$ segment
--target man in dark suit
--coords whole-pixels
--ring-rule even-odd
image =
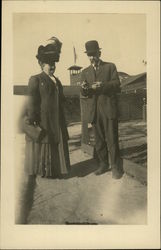
[[[89,109],[89,121],[93,126],[94,133],[95,137],[95,147],[97,155],[99,162],[99,167],[94,174],[99,175],[107,171],[112,167],[112,174],[113,178],[118,179],[122,177],[123,173],[123,163],[120,157],[118,138],[117,101],[117,95],[120,91],[120,83],[117,71],[115,64],[107,62],[104,62],[100,59],[101,53],[98,42],[94,40],[86,42],[85,46],[87,55],[90,61],[91,65],[83,70],[81,76],[81,94],[92,99]],[[108,160],[108,155],[111,157]]]

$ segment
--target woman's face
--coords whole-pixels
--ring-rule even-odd
[[[52,65],[44,63],[43,62],[42,68],[44,72],[50,76],[53,76],[54,73],[56,68],[55,63],[52,63]]]

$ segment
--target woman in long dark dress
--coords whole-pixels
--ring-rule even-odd
[[[24,185],[21,196],[22,196],[20,213],[16,215],[16,224],[26,224],[28,215],[32,205],[34,192],[36,181],[36,176],[39,175],[42,177],[53,178],[63,178],[68,175],[70,168],[70,163],[68,147],[68,140],[69,138],[64,115],[64,108],[65,98],[63,92],[63,88],[59,79],[54,76],[55,68],[56,68],[55,63],[58,62],[61,50],[61,43],[57,38],[53,38],[51,43],[45,46],[39,46],[37,56],[38,62],[40,65],[42,71],[41,73],[30,77],[28,87],[28,99],[26,111],[23,117],[23,128],[26,135],[25,162],[26,179]]]
[[[26,153],[25,168],[26,172],[30,175],[40,175],[43,177],[56,177],[60,178],[68,173],[70,168],[69,154],[68,147],[68,138],[69,140],[64,114],[64,106],[65,98],[63,92],[63,88],[60,81],[54,76],[55,68],[56,68],[55,63],[59,60],[60,48],[61,44],[52,43],[45,46],[40,46],[38,50],[37,58],[42,70],[40,74],[32,76],[29,81],[28,88],[29,100],[27,110],[26,122],[30,125],[38,126],[42,131],[41,135],[38,141],[35,142],[27,132],[26,135]]]

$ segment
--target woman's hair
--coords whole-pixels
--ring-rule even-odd
[[[40,60],[38,58],[38,64],[40,65],[41,69],[43,69],[43,65],[44,63]]]

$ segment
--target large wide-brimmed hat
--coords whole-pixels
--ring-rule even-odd
[[[62,41],[61,43],[59,39],[55,37],[52,37],[46,41],[48,41],[48,44],[46,45],[52,45],[55,49],[56,50],[60,53],[61,53]]]
[[[43,63],[44,63],[52,64],[59,61],[59,59],[61,51],[62,43],[55,37],[53,37],[48,40],[49,42],[44,46],[45,45],[40,45],[38,49],[38,51],[36,57],[37,59]]]
[[[85,44],[86,51],[84,52],[88,54],[86,55],[91,55],[95,53],[100,50],[102,49],[100,48],[98,42],[95,40],[90,40],[92,41],[87,41]]]

